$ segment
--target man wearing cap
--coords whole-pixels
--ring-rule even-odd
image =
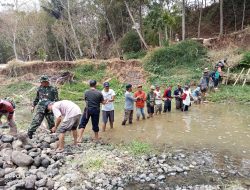
[[[109,119],[110,125],[111,130],[113,128],[114,118],[114,106],[115,94],[114,90],[110,89],[110,86],[108,82],[105,82],[103,86],[104,86],[104,89],[102,90],[102,94],[104,98],[104,101],[106,101],[106,104],[104,105],[102,105],[102,109],[103,127],[103,131],[104,133],[106,129],[106,125]]]
[[[134,97],[137,99],[136,104],[136,108],[137,122],[140,118],[140,115],[142,115],[142,119],[145,119],[145,114],[144,109],[146,98],[146,94],[142,89],[142,85],[138,85],[137,87],[137,91],[135,92]]]
[[[9,127],[10,125],[10,129],[9,133],[13,135],[16,135],[17,131],[16,124],[14,118],[14,113],[15,109],[13,105],[10,101],[2,99],[0,101],[0,125],[2,125],[1,119],[3,115],[6,116]]]
[[[67,100],[61,100],[63,101],[53,102],[48,101],[46,104],[46,108],[51,112],[52,111],[56,119],[55,124],[56,125],[52,128],[52,132],[56,132],[56,130],[59,134],[59,138],[58,147],[56,151],[61,153],[64,149],[64,141],[65,133],[68,131],[72,131],[72,132],[74,143],[75,146],[77,143],[77,128],[79,124],[81,116],[81,110],[78,105],[77,105],[71,101]],[[60,128],[58,130],[58,128],[60,124]]]
[[[174,92],[176,105],[176,109],[181,109],[182,107],[182,98],[183,90],[180,84],[179,85],[178,83],[177,88]]]
[[[148,118],[153,117],[154,111],[155,101],[156,95],[154,91],[155,90],[155,86],[152,85],[150,88],[150,91],[147,95],[147,101],[146,99],[147,104]]]
[[[82,142],[83,134],[83,133],[90,118],[91,116],[92,124],[92,129],[94,132],[95,137],[93,138],[96,140],[100,139],[99,138],[98,134],[99,130],[99,124],[100,108],[100,104],[105,104],[106,102],[101,92],[96,89],[97,82],[94,80],[90,80],[89,84],[91,88],[84,93],[84,99],[86,103],[86,106],[82,115],[82,117],[79,126],[79,132],[77,142],[80,143]]]
[[[133,85],[129,84],[127,85],[126,86],[125,99],[124,114],[124,118],[122,124],[122,125],[126,125],[127,120],[129,120],[129,124],[132,124],[133,116],[134,107],[134,103],[137,99],[138,98],[134,98],[132,92],[132,86]]]
[[[37,105],[36,113],[35,113],[29,128],[28,130],[28,134],[29,138],[32,138],[33,135],[36,130],[41,124],[44,118],[45,117],[48,123],[48,126],[50,130],[54,127],[55,123],[54,122],[54,118],[53,113],[47,111],[45,104],[48,101],[58,101],[58,92],[56,88],[50,85],[48,76],[46,75],[42,75],[40,79],[40,83],[41,83],[40,87],[38,87],[35,100],[34,101],[31,110],[32,113]]]

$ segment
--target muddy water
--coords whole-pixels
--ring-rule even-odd
[[[134,121],[132,125],[121,126],[121,123],[123,115],[123,111],[121,106],[116,105],[115,120],[115,124],[114,129],[110,130],[108,125],[106,132],[100,134],[103,139],[113,143],[119,143],[123,142],[127,143],[134,140],[140,140],[148,142],[157,147],[160,147],[165,144],[177,149],[180,147],[189,149],[204,148],[208,148],[217,151],[228,151],[234,154],[250,158],[250,106],[246,105],[232,104],[234,105],[218,104],[213,104],[193,105],[189,112],[184,113],[174,109],[174,105],[172,102],[173,112],[155,116],[153,118],[142,121],[135,121],[135,113],[134,116]],[[30,121],[31,115],[28,110],[17,111],[16,117],[18,121],[25,125]],[[92,135],[91,124],[88,124],[86,131],[87,134]]]

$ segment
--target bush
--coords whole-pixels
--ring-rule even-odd
[[[125,59],[129,60],[130,59],[140,59],[144,57],[145,57],[146,53],[146,51],[140,51],[138,52],[130,52],[125,54]]]
[[[248,68],[250,67],[250,52],[246,52],[246,54],[245,52],[241,61],[240,60],[240,65]]]
[[[192,80],[197,80],[200,76],[203,68],[208,67],[208,63],[205,63],[204,59],[207,52],[205,48],[200,44],[194,41],[186,41],[170,46],[159,49],[155,51],[150,55],[147,58],[144,65],[146,70],[154,74],[151,78],[151,82],[160,82],[164,80],[164,82],[169,81],[167,82],[172,84],[178,82],[186,83]]]
[[[124,53],[131,52],[137,52],[141,50],[141,44],[140,39],[137,33],[133,31],[126,33],[124,37],[121,39],[120,46]]]

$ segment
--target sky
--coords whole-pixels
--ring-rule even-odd
[[[28,11],[35,10],[39,10],[40,6],[39,5],[39,0],[0,0],[0,11],[2,11],[10,9],[14,9],[16,7],[14,6],[17,1],[17,6],[19,10]]]

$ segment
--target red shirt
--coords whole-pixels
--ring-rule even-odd
[[[136,103],[136,107],[139,108],[144,108],[145,103],[146,99],[146,93],[143,91],[136,91],[134,94],[135,99],[136,97],[140,97],[141,98],[137,100]]]
[[[9,113],[8,119],[11,119],[13,117],[14,109],[12,105],[9,101],[4,100],[0,100],[0,114],[4,114]]]
[[[171,90],[172,89],[168,88],[164,91],[163,98],[172,99],[173,97],[171,95]]]

